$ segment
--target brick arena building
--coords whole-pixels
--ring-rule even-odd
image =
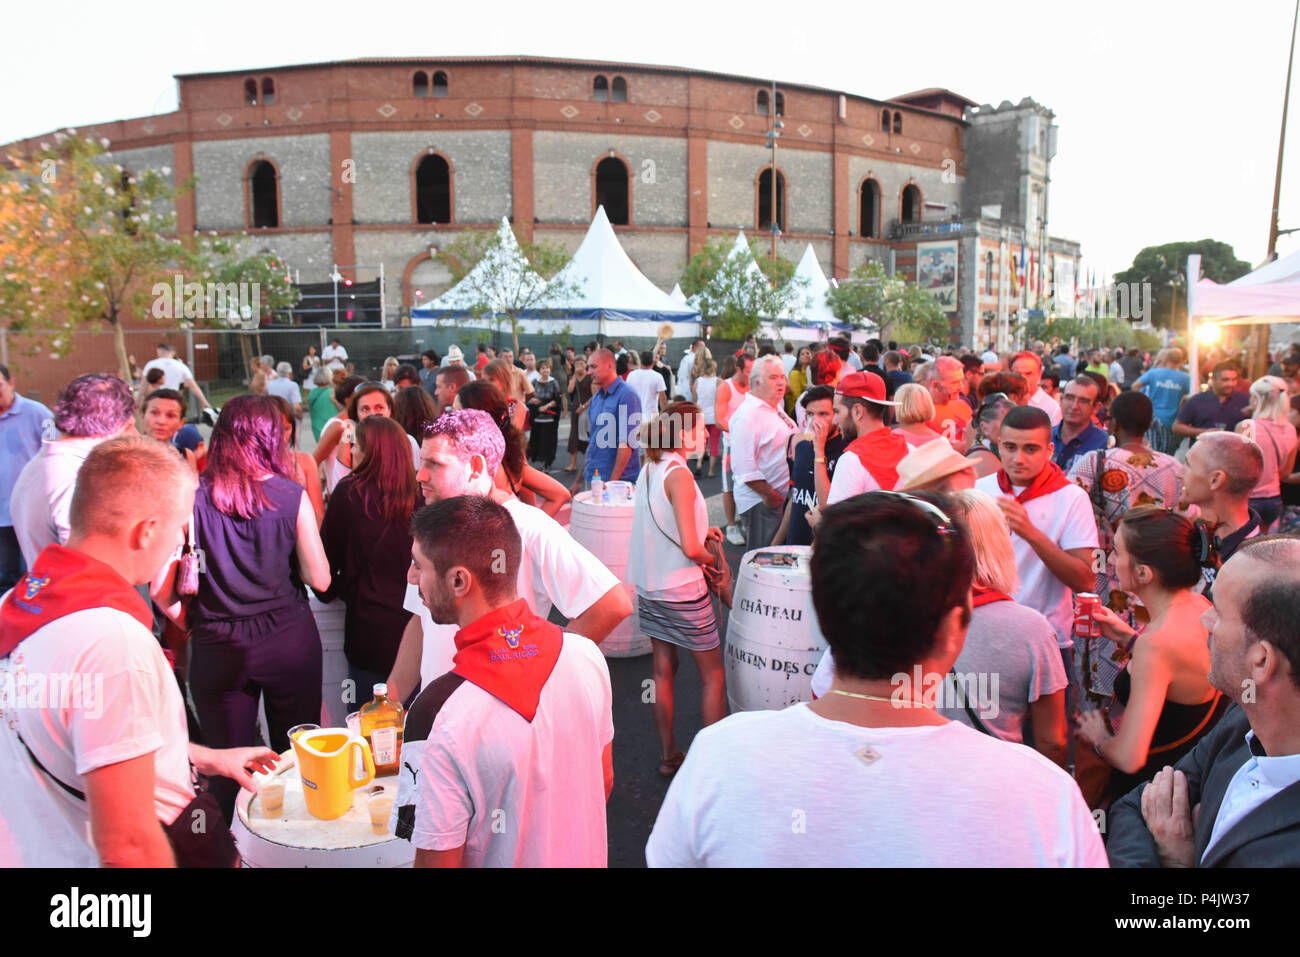
[[[993,108],[938,88],[881,100],[825,89],[681,68],[526,57],[503,58],[371,59],[180,76],[177,112],[101,124],[81,131],[110,139],[114,158],[128,168],[161,170],[174,185],[196,174],[195,190],[178,197],[179,231],[212,231],[237,237],[242,252],[273,251],[305,282],[328,282],[335,263],[349,279],[374,280],[382,263],[388,322],[446,289],[451,278],[429,255],[461,229],[491,229],[505,216],[524,239],[548,239],[575,249],[598,203],[604,204],[625,249],[645,274],[665,290],[677,282],[690,256],[713,237],[731,238],[739,228],[766,241],[776,219],[779,253],[794,262],[810,242],[827,274],[845,278],[853,267],[873,258],[914,279],[920,262],[927,282],[946,295],[953,340],[971,347],[1014,332],[1016,315],[1032,302],[1011,275],[1023,248],[1046,286],[1074,273],[1079,246],[1047,235],[1049,165],[1056,146],[1052,112],[1028,99]],[[775,193],[766,134],[781,120]],[[21,151],[36,150],[41,136],[14,145]]]

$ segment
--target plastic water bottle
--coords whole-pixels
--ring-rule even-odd
[[[607,501],[604,483],[601,479],[598,469],[594,474],[590,487],[592,502],[599,502],[603,503]]]

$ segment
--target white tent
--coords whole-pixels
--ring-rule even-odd
[[[411,325],[431,325],[440,320],[469,317],[473,309],[486,305],[495,313],[503,312],[524,300],[532,298],[536,291],[545,286],[546,281],[533,270],[521,250],[507,219],[503,217],[493,242],[482,259],[460,282],[426,305],[413,307],[411,313]],[[490,323],[491,317],[486,315],[482,321]]]
[[[797,303],[791,311],[794,321],[799,324],[833,324],[837,322],[831,309],[826,300],[826,296],[830,289],[830,285],[823,272],[812,246],[808,244],[796,268],[792,281],[797,284],[801,279],[806,283],[799,293],[806,299],[803,303]]]
[[[1231,282],[1221,285],[1206,278],[1197,282],[1189,311],[1199,319],[1215,321],[1222,325],[1246,325],[1300,322],[1300,249],[1288,256],[1269,263]]]
[[[696,335],[699,330],[699,311],[674,299],[645,277],[627,255],[616,237],[602,205],[598,210],[582,242],[571,260],[550,282],[555,287],[577,284],[579,292],[567,299],[558,296],[544,308],[529,311],[529,316],[554,321],[594,321],[597,325],[594,331],[608,335],[646,336],[655,334],[659,323],[672,322],[675,334]]]
[[[680,283],[675,283],[675,284],[672,290],[669,294],[669,298],[680,305],[687,305],[687,298],[680,287]]]

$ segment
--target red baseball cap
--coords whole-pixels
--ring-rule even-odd
[[[884,380],[877,374],[867,371],[858,371],[845,376],[840,382],[836,389],[836,394],[848,397],[862,398],[877,404],[892,406],[897,406],[901,403],[885,399],[887,392]]]

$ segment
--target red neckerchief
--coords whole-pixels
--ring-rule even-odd
[[[1070,484],[1061,468],[1053,462],[1048,461],[1043,469],[1030,485],[1015,497],[1019,503],[1024,504],[1035,498],[1050,494]],[[1002,492],[1008,495],[1013,494],[1013,486],[1004,468],[997,471],[997,482]]]
[[[846,447],[845,451],[854,453],[882,490],[892,491],[898,483],[897,465],[911,449],[905,438],[887,428],[879,428],[857,438]]]
[[[0,659],[8,656],[23,640],[50,622],[82,610],[97,608],[112,608],[129,614],[152,632],[154,614],[138,592],[110,566],[84,553],[51,543],[39,555],[31,568],[19,581],[0,608]]]
[[[555,667],[563,644],[562,628],[535,615],[522,597],[485,615],[459,630],[454,639],[457,650],[452,671],[496,697],[530,722],[535,718],[542,689]]]
[[[978,607],[999,601],[1013,601],[1012,597],[1000,591],[984,588],[975,584],[972,589],[972,607]]]

